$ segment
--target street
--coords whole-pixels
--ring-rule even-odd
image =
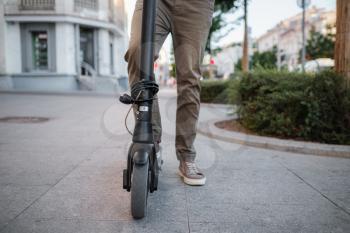
[[[142,220],[133,220],[130,213],[130,194],[122,189],[122,172],[126,163],[126,154],[131,137],[127,132],[124,125],[124,118],[130,106],[120,104],[114,97],[101,96],[18,94],[0,94],[0,118],[14,116],[46,117],[47,121],[31,123],[11,122],[0,122],[0,233],[24,233],[35,232],[49,233],[138,232],[287,232],[350,232],[350,159],[299,154],[256,148],[215,140],[198,134],[195,145],[198,153],[198,164],[207,175],[207,184],[202,187],[193,187],[185,186],[177,175],[177,163],[174,145],[176,98],[174,90],[166,89],[159,93],[162,121],[164,128],[162,146],[164,164],[160,179],[159,190],[149,196],[147,217]],[[201,110],[200,121],[224,118],[227,107],[204,105]],[[132,129],[133,121],[131,113],[127,125]]]

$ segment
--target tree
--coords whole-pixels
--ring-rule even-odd
[[[335,35],[332,31],[332,28],[329,24],[327,27],[327,33],[325,34],[315,31],[315,27],[310,30],[309,39],[307,40],[306,49],[306,59],[309,60],[313,60],[319,58],[332,58],[334,57],[334,53]],[[300,49],[299,56],[299,60],[301,60],[301,51]]]
[[[350,89],[350,1],[346,0],[337,0],[337,7],[336,32],[335,55],[335,68],[338,73],[344,74],[347,78],[347,85]]]
[[[237,71],[242,71],[242,59],[240,58],[235,65],[234,71],[236,72]]]
[[[215,10],[214,15],[212,21],[212,25],[209,31],[209,33],[206,47],[206,51],[211,52],[211,43],[213,38],[213,34],[224,28],[226,28],[226,31],[230,31],[233,29],[231,25],[237,21],[227,23],[224,19],[225,14],[231,13],[236,9],[239,7],[239,2],[243,0],[216,0],[215,3]]]
[[[243,3],[244,11],[244,32],[243,49],[242,66],[242,71],[244,72],[248,72],[249,70],[249,61],[248,44],[248,23],[247,18],[248,20],[248,14],[247,9],[248,11],[247,2],[249,0],[244,0],[244,5]]]
[[[275,46],[273,49],[269,51],[261,52],[256,51],[253,55],[250,62],[250,65],[252,69],[260,68],[269,69],[276,69],[277,67],[277,49]],[[242,59],[239,59],[235,65],[235,71],[242,71]]]
[[[251,60],[251,65],[253,69],[256,68],[260,67],[266,69],[276,69],[277,67],[277,49],[275,46],[273,49],[269,51],[261,52],[261,53],[257,51],[255,52],[254,53]]]
[[[174,48],[173,45],[170,51],[170,72],[169,70],[170,77],[172,77],[176,78],[176,68],[175,59],[174,52]]]

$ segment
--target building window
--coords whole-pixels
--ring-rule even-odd
[[[55,0],[20,0],[19,6],[20,10],[54,10],[55,8]]]
[[[110,73],[112,76],[115,72],[114,71],[114,48],[113,41],[111,41],[110,44]]]
[[[34,70],[47,70],[48,68],[48,36],[47,31],[35,31],[31,32],[32,36],[32,54],[33,66]]]
[[[96,0],[75,0],[75,8],[77,9],[88,8],[86,9],[97,10],[98,8],[98,1]]]
[[[80,31],[80,62],[86,63],[90,65],[91,67],[95,68],[95,42],[94,29],[88,28],[82,28],[81,26]]]
[[[47,23],[22,23],[21,26],[21,46],[22,58],[23,72],[56,72],[56,54],[55,31],[55,25]]]

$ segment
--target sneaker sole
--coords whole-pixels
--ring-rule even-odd
[[[183,178],[184,183],[188,184],[186,185],[197,186],[201,186],[205,185],[206,179],[207,178],[199,179],[192,179],[187,177],[183,175],[181,171],[179,170],[178,172],[179,176]]]

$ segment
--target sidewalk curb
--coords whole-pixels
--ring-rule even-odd
[[[111,93],[113,92],[108,92],[88,91],[81,90],[77,91],[68,91],[70,90],[64,91],[57,91],[37,90],[0,90],[0,94],[6,94],[27,95],[38,95],[67,96],[98,97],[110,97],[117,98],[124,93],[129,93],[129,90],[126,90],[119,93],[120,92]],[[169,91],[170,92],[175,91],[171,89],[163,89],[165,90],[160,90],[159,95],[167,95]]]
[[[42,95],[61,96],[81,96],[86,97],[84,96],[91,97],[115,97],[119,95],[118,93],[106,93],[102,92],[86,91],[56,91],[36,90],[0,90],[0,94],[9,94],[28,95]]]
[[[288,152],[317,155],[323,156],[350,158],[350,146],[342,145],[325,144],[319,143],[307,142],[303,142],[292,140],[287,140],[261,136],[250,135],[238,132],[234,132],[222,129],[215,126],[215,123],[219,121],[229,120],[233,117],[219,120],[212,120],[205,122],[200,122],[198,126],[197,132],[208,137],[219,140],[227,142],[240,144],[260,148],[269,149]]]

